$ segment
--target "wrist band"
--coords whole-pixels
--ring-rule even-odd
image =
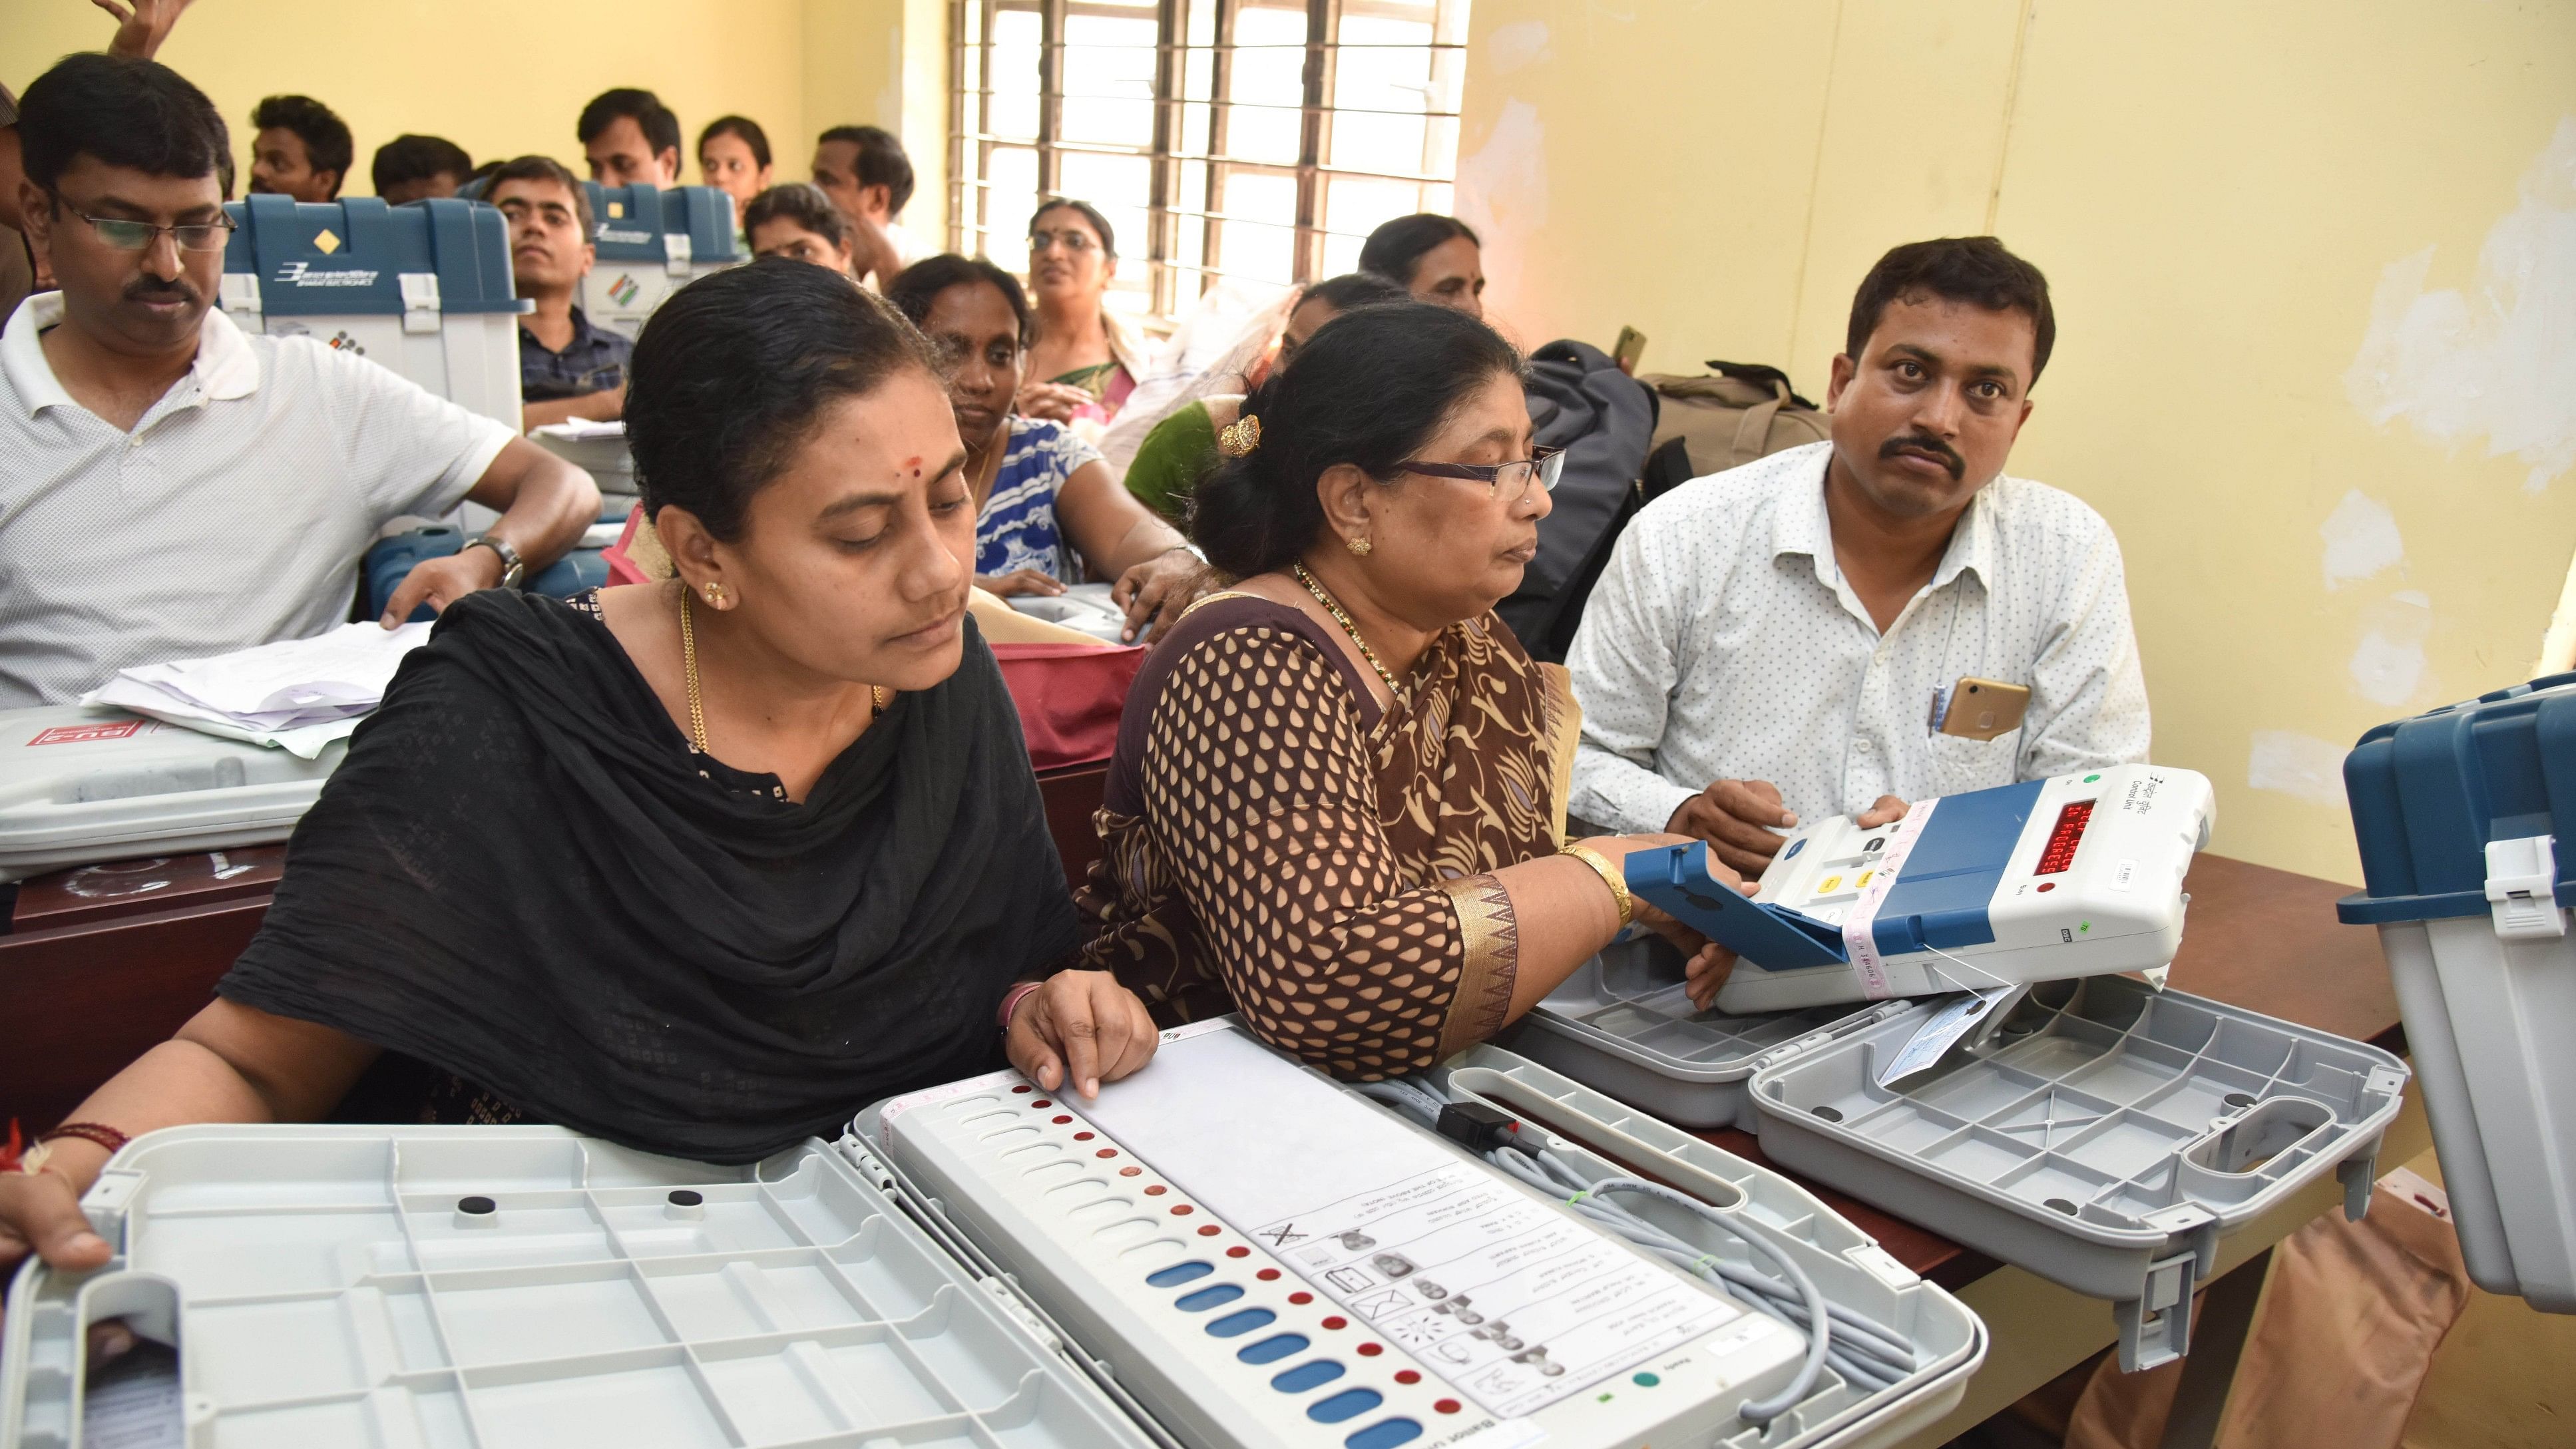
[[[1559,853],[1577,858],[1597,872],[1614,895],[1620,929],[1632,924],[1634,914],[1633,902],[1621,872],[1599,853],[1579,843],[1568,843]]]
[[[105,1149],[112,1155],[127,1145],[130,1140],[126,1133],[110,1126],[89,1122],[67,1122],[40,1136],[37,1141],[40,1146],[64,1138],[75,1138],[90,1142]]]
[[[1030,981],[1017,984],[1004,997],[997,1015],[999,1029],[1006,1033],[1009,1029],[1014,1012],[1026,996],[1041,989],[1043,982]]]

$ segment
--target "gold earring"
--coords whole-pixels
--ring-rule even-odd
[[[720,582],[709,582],[703,590],[709,606],[719,609],[726,607],[726,590]]]
[[[1373,550],[1373,541],[1364,535],[1347,539],[1346,545],[1350,553],[1356,556],[1367,557]]]

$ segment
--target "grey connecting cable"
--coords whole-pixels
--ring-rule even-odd
[[[1491,1147],[1483,1155],[1493,1165],[1551,1197],[1567,1201],[1574,1212],[1646,1252],[1708,1282],[1736,1300],[1786,1322],[1807,1336],[1807,1350],[1798,1373],[1779,1394],[1740,1406],[1741,1418],[1763,1425],[1806,1398],[1828,1362],[1841,1378],[1866,1394],[1891,1387],[1916,1369],[1912,1348],[1902,1337],[1867,1317],[1829,1304],[1766,1223],[1728,1217],[1704,1202],[1660,1184],[1625,1176],[1588,1180],[1556,1151],[1516,1145]],[[1779,1271],[1778,1278],[1707,1254],[1605,1195],[1643,1196],[1677,1206],[1724,1230]],[[1416,1117],[1436,1130],[1449,1098],[1419,1079],[1399,1079],[1360,1086],[1361,1092]]]

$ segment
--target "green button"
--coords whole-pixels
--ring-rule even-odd
[[[2090,774],[2084,777],[2083,783],[2090,783],[2098,781],[2101,777],[2097,772],[2096,774]]]
[[[1633,1375],[1632,1381],[1639,1386],[1650,1388],[1659,1385],[1660,1381],[1659,1376],[1651,1372],[1639,1372]]]

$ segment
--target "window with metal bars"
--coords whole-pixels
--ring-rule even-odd
[[[1221,278],[1285,286],[1351,271],[1368,232],[1396,215],[1451,211],[1468,0],[954,0],[950,247],[1026,271],[1026,225],[1041,195],[1088,200],[1111,221],[1121,258],[1110,304],[1134,313],[1173,317]]]

